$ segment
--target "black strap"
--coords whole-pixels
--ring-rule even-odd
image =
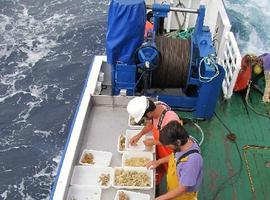
[[[190,150],[185,153],[181,156],[179,157],[176,163],[176,167],[181,161],[181,159],[186,157],[191,154],[196,153],[200,154],[199,150],[195,149],[191,149],[193,150]]]
[[[157,127],[159,132],[161,130],[161,126],[166,113],[168,110],[166,109],[164,110],[163,111],[159,119],[159,121]]]
[[[159,101],[155,103],[157,104],[155,105],[162,105],[166,107],[165,110],[164,109],[159,119],[159,121],[157,127],[158,131],[160,131],[162,127],[161,128],[162,123],[167,111],[170,111],[171,109],[166,103]]]

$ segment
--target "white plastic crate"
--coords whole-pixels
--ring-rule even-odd
[[[123,154],[125,152],[125,148],[124,150],[120,150],[120,142],[121,136],[125,137],[125,141],[126,140],[126,136],[124,135],[119,135],[117,145],[117,151],[121,154]],[[127,144],[125,143],[124,143],[125,145]]]
[[[152,188],[153,188],[153,170],[149,170],[143,167],[115,167],[113,171],[113,178],[112,185],[114,188],[121,189],[125,188],[126,189],[135,189],[148,190]],[[115,182],[115,174],[116,170],[124,170],[126,172],[131,171],[138,172],[142,172],[146,173],[150,180],[150,185],[148,186],[135,186],[129,185],[131,186],[117,185]]]
[[[136,145],[132,145],[130,144],[130,140],[133,136],[137,135],[140,131],[141,130],[128,130],[127,128],[126,132],[126,136],[125,147],[127,151],[143,151],[145,150],[145,146],[143,142],[145,140],[145,136],[142,136],[139,141],[138,141]]]
[[[150,152],[124,152],[122,156],[122,166],[124,167],[126,166],[125,163],[127,159],[136,158],[144,158],[149,159],[149,162],[153,160],[153,154]],[[138,167],[146,167],[144,166],[137,166]],[[137,167],[135,166],[133,166],[133,167]],[[129,167],[131,167],[130,165]]]
[[[144,152],[146,152],[155,153],[156,149],[156,147],[154,144],[151,149],[148,149],[146,146]],[[148,139],[153,139],[153,136],[151,135],[145,135],[145,140]]]
[[[75,200],[83,199],[96,200],[100,200],[101,198],[101,188],[96,187],[82,186],[70,186],[68,191],[67,200]]]
[[[115,196],[114,200],[119,200],[119,194],[120,192],[124,192],[129,198],[129,200],[150,200],[150,195],[136,192],[134,192],[126,190],[117,190],[117,192]]]
[[[95,150],[91,150],[85,149],[82,154],[80,158],[79,162],[81,165],[94,166],[102,166],[106,167],[110,165],[111,159],[112,158],[112,154],[111,152],[99,151]],[[87,153],[91,153],[93,155],[94,159],[93,158],[94,164],[84,163],[82,161],[84,157]]]
[[[108,188],[111,186],[112,182],[113,169],[110,167],[99,167],[79,166],[75,166],[74,169],[70,184],[72,185],[81,186],[91,186],[103,188]],[[98,177],[103,174],[108,174],[110,175],[110,179],[107,185],[105,186],[101,185],[101,184],[99,181],[100,178]]]
[[[128,126],[132,129],[137,129],[135,130],[140,129],[140,131],[143,127],[144,129],[144,125],[133,125],[131,122],[132,118],[129,114],[128,122]]]

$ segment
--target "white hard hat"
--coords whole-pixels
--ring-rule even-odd
[[[131,100],[128,104],[127,106],[127,110],[130,116],[134,118],[135,122],[138,123],[142,118],[147,108],[147,106],[148,102],[146,97],[144,96],[139,96],[141,97],[136,97]]]

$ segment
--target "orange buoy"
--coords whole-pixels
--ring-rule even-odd
[[[252,69],[250,60],[250,56],[249,55],[245,55],[242,59],[241,64],[241,68],[237,78],[236,83],[234,87],[234,91],[240,91],[246,89],[248,85],[248,83],[251,78]]]

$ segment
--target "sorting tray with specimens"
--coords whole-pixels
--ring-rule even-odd
[[[132,129],[142,129],[144,126],[144,124],[136,124],[134,120],[134,118],[132,118],[129,114],[128,122],[128,126]]]
[[[131,130],[127,129],[126,131],[125,140],[125,151],[142,151],[155,153],[155,144],[151,149],[147,149],[147,147],[145,146],[143,141],[147,139],[153,139],[153,136],[147,135],[143,135],[137,143],[138,144],[132,145],[130,143],[130,139],[134,136],[138,134],[141,130]]]
[[[121,154],[123,154],[124,153],[126,149],[125,150],[126,140],[126,136],[122,134],[120,135],[119,135],[117,143],[117,151]],[[121,149],[121,145],[123,145],[122,147]]]
[[[127,129],[126,132],[126,134],[125,147],[127,151],[143,151],[145,150],[145,146],[143,142],[145,140],[145,136],[142,136],[138,142],[134,145],[132,145],[130,144],[130,140],[133,136],[137,135],[140,131],[141,130],[131,130]]]
[[[117,190],[117,192],[115,196],[114,200],[120,200],[119,198],[119,194],[122,192],[126,194],[128,196],[129,200],[150,200],[150,195],[136,192],[125,190]]]
[[[99,167],[79,166],[75,166],[74,169],[70,184],[72,185],[76,185],[91,186],[103,188],[108,188],[111,186],[112,182],[113,169],[110,167]],[[101,176],[104,177],[104,175],[110,178],[109,179],[107,182],[107,184],[102,185],[101,180],[100,182]]]
[[[147,190],[153,188],[153,170],[149,170],[144,167],[115,167],[113,171],[113,176],[112,185],[114,188],[121,189],[123,188],[128,189],[138,189]]]
[[[85,149],[82,154],[79,161],[80,164],[83,165],[94,166],[92,165],[98,166],[102,166],[106,167],[110,165],[111,160],[112,156],[112,153],[110,152],[103,151],[91,150]],[[93,155],[93,158],[90,163],[84,162],[83,161],[85,157],[86,156],[90,154],[92,157]]]
[[[153,154],[150,152],[129,152],[127,151],[123,153],[122,158],[122,166],[125,167],[125,166],[132,167],[146,167],[146,164],[151,161],[153,160]]]

